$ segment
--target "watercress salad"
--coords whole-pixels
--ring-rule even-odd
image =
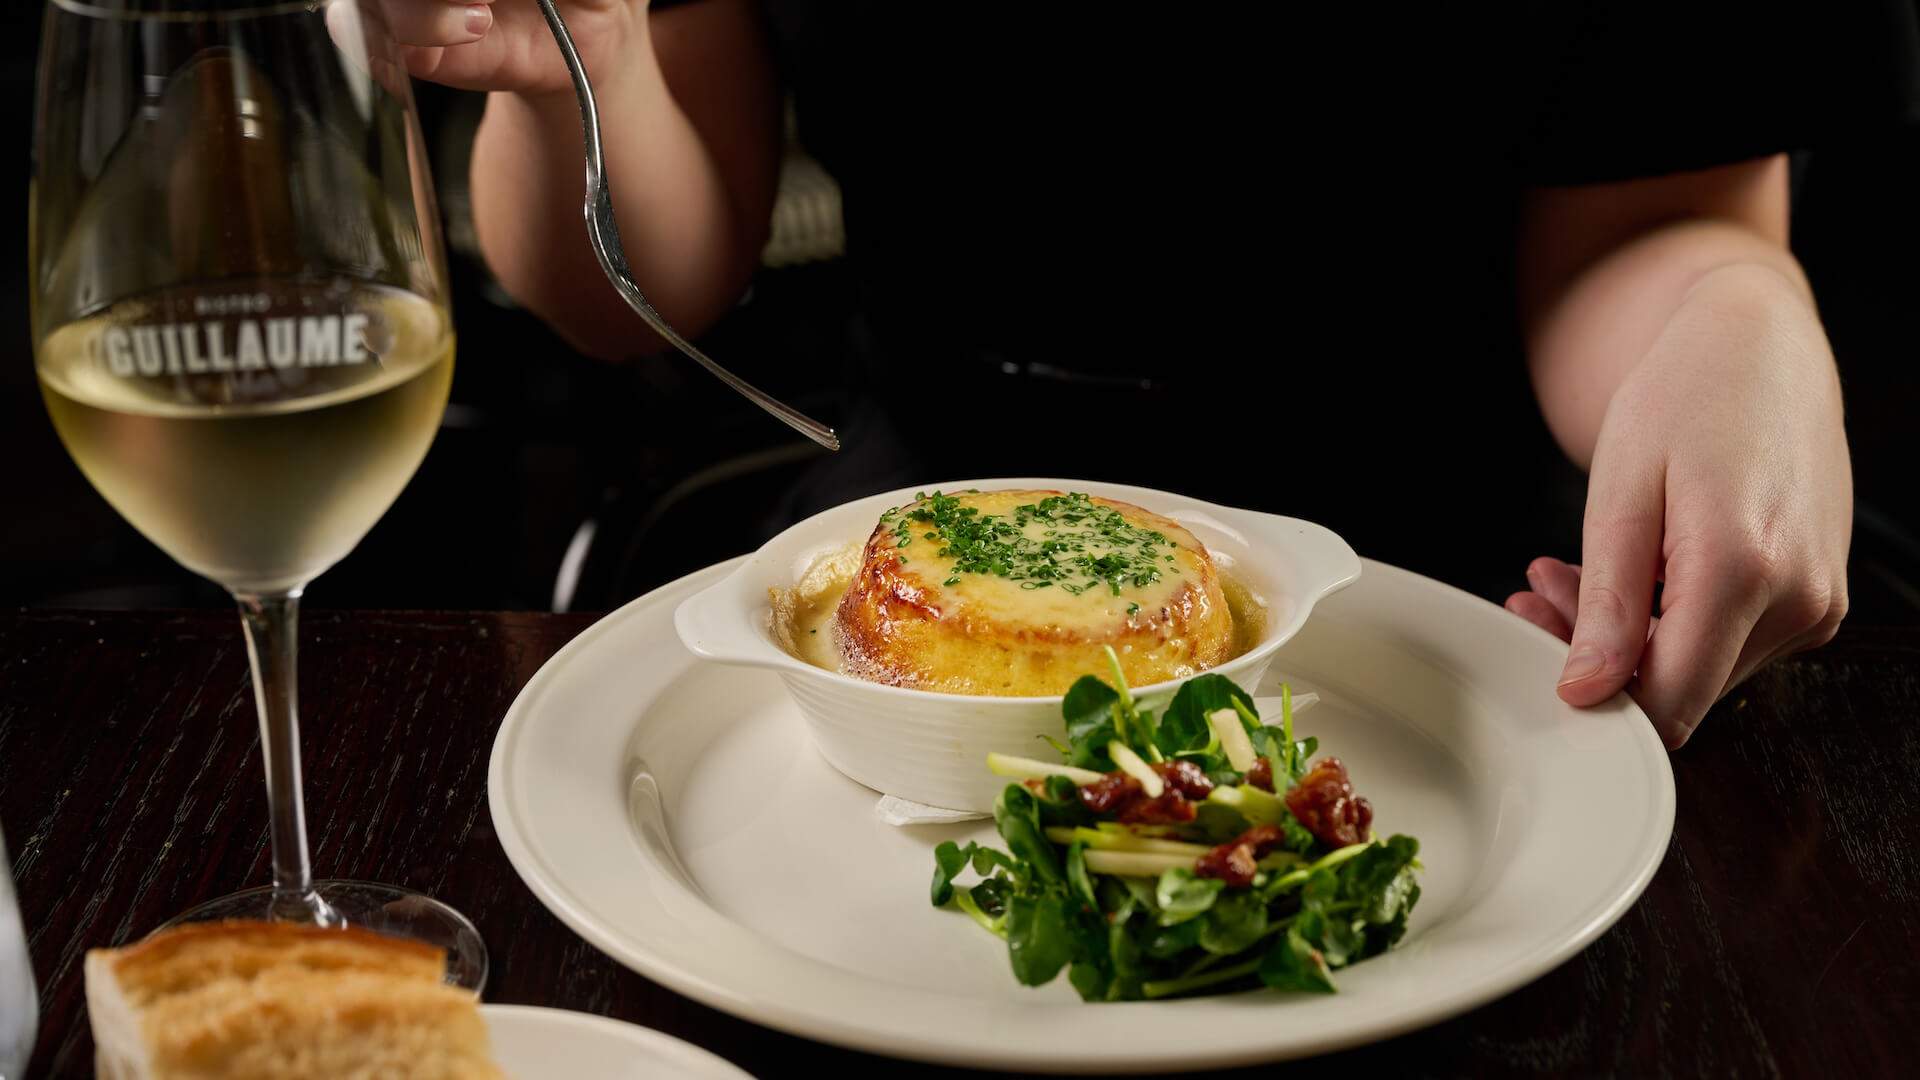
[[[1354,793],[1343,764],[1331,757],[1312,763],[1318,740],[1294,738],[1290,690],[1283,685],[1279,725],[1264,724],[1250,695],[1223,675],[1205,674],[1186,681],[1158,713],[1135,700],[1110,649],[1113,684],[1088,674],[1075,683],[1063,699],[1067,743],[1048,739],[1066,763],[990,754],[989,769],[1013,779],[997,800],[994,817],[1006,850],[948,841],[937,846],[930,898],[935,907],[955,906],[1007,944],[1013,974],[1022,985],[1042,986],[1066,968],[1071,985],[1088,1001],[1139,1000],[1267,987],[1333,993],[1332,971],[1383,952],[1401,938],[1419,895],[1417,841],[1407,836],[1373,837],[1370,805]],[[979,880],[965,886],[956,881],[970,869]]]

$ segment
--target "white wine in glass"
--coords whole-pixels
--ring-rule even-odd
[[[478,989],[486,974],[486,952],[471,924],[452,908],[400,886],[312,879],[305,836],[296,709],[296,619],[303,588],[352,549],[393,502],[426,455],[447,401],[455,351],[436,210],[404,65],[373,0],[226,2],[216,0],[53,0],[47,11],[39,86],[30,231],[36,371],[55,429],[88,480],[127,520],[183,566],[228,588],[239,604],[252,670],[268,782],[273,884],[208,901],[174,919],[269,918],[365,928],[424,940],[448,949],[450,981]]]
[[[39,377],[53,423],[77,464],[106,499],[181,565],[235,590],[262,591],[297,588],[343,557],[382,515],[417,468],[434,434],[446,401],[452,368],[452,339],[442,307],[406,292],[367,286],[323,302],[346,313],[308,320],[311,356],[339,357],[338,364],[302,373],[302,394],[289,398],[269,367],[256,397],[240,373],[210,381],[227,398],[217,405],[182,396],[161,378],[143,377],[138,366],[164,367],[167,336],[183,337],[176,324],[151,322],[152,302],[133,301],[55,329],[39,348]],[[226,363],[299,361],[300,319],[187,322],[184,334],[205,337],[193,347]],[[160,300],[191,311],[191,296]]]

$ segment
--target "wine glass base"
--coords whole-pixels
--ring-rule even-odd
[[[350,927],[426,943],[445,950],[447,958],[446,982],[479,993],[486,982],[489,964],[487,950],[475,926],[457,910],[420,892],[396,886],[355,880],[330,879],[313,882],[314,892]],[[236,919],[264,921],[275,920],[273,888],[258,887],[216,897],[168,920],[160,930],[188,923]]]

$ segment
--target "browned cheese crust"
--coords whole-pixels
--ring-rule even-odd
[[[1081,675],[1108,671],[1103,647],[1112,646],[1131,685],[1137,687],[1192,675],[1231,658],[1235,640],[1233,621],[1214,564],[1200,541],[1175,521],[1128,503],[1095,497],[1092,502],[1118,511],[1128,524],[1161,533],[1172,543],[1162,579],[1146,586],[1126,585],[1118,596],[1105,586],[1075,594],[1058,587],[1034,589],[983,573],[952,574],[953,559],[938,557],[935,542],[900,547],[893,527],[883,520],[868,539],[858,569],[834,616],[834,630],[847,673],[872,681],[941,692],[1004,696],[1041,696],[1062,693]],[[1006,514],[1059,492],[1007,491],[959,495],[983,514]]]

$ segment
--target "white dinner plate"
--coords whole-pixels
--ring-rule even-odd
[[[503,1005],[483,1005],[479,1008],[488,1026],[494,1054],[504,1072],[515,1080],[704,1080],[751,1080],[749,1075],[727,1061],[700,1048],[657,1031],[599,1016],[549,1008]]]
[[[1375,804],[1375,830],[1420,838],[1423,894],[1399,948],[1338,973],[1338,995],[1292,995],[1263,991],[1162,1002],[1082,1004],[1063,978],[1039,990],[1014,983],[1003,943],[926,900],[934,845],[945,838],[995,840],[990,823],[893,828],[873,816],[876,795],[838,773],[813,750],[799,715],[775,674],[697,663],[677,640],[672,615],[680,600],[723,576],[738,560],[690,576],[629,603],[580,635],[536,673],[504,719],[489,763],[491,817],[512,864],[540,900],[575,931],[621,963],[685,995],[763,1025],[863,1050],[960,1065],[1085,1072],[1187,1069],[1293,1058],[1387,1037],[1456,1015],[1536,979],[1584,947],[1629,909],[1661,861],[1671,831],[1675,790],[1666,754],[1643,713],[1624,696],[1595,710],[1572,710],[1554,694],[1566,646],[1519,618],[1458,590],[1381,563],[1367,563],[1358,583],[1324,602],[1257,692],[1273,694],[1281,677],[1323,698],[1299,728],[1348,764],[1357,787]]]

